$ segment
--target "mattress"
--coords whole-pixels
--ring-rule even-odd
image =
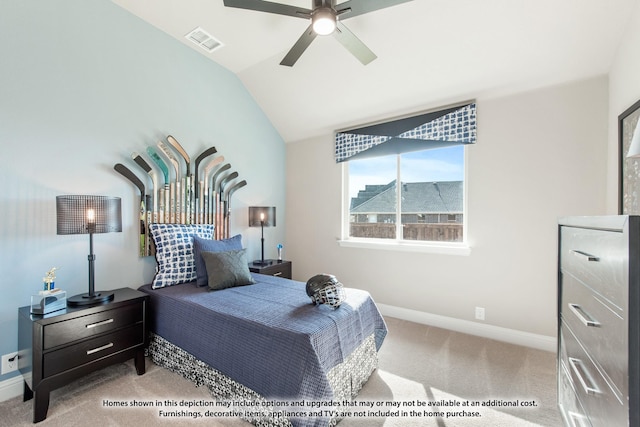
[[[363,349],[368,339],[378,351],[387,332],[385,323],[369,293],[357,289],[345,288],[346,298],[338,309],[323,305],[313,305],[306,294],[304,283],[266,275],[252,274],[257,284],[215,291],[190,283],[153,290],[148,284],[139,288],[150,295],[149,323],[151,332],[174,345],[218,372],[265,398],[286,401],[327,401],[343,397],[345,387],[351,387],[349,379],[338,379],[345,384],[336,390],[336,373],[345,372],[342,368],[354,351]],[[291,420],[294,426],[327,426],[327,420],[305,419]]]

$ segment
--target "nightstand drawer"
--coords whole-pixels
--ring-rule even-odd
[[[85,316],[44,326],[43,339],[43,345],[45,350],[71,343],[78,340],[91,337],[100,334],[113,330],[142,322],[144,313],[142,301],[113,310],[108,310]]]
[[[86,340],[70,346],[44,354],[43,359],[43,373],[45,377],[51,376],[69,369],[80,366],[86,363],[105,357],[134,346],[143,344],[144,340],[144,328],[143,324],[139,324],[102,336]]]
[[[249,268],[251,272],[261,274],[268,275],[290,279],[292,278],[292,265],[291,261],[286,261],[266,260],[271,263],[267,265],[261,265],[254,263],[249,263]]]

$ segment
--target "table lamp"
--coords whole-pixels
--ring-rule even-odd
[[[249,227],[261,227],[262,232],[261,241],[261,259],[253,261],[253,264],[263,266],[271,264],[271,261],[265,261],[264,256],[264,227],[275,226],[276,224],[276,207],[249,207]]]
[[[76,295],[67,300],[67,306],[84,306],[102,303],[112,300],[114,296],[113,292],[95,292],[95,272],[94,268],[95,258],[93,250],[93,234],[97,233],[122,232],[121,201],[119,197],[84,195],[63,195],[56,197],[57,235],[80,234],[89,234],[88,277],[88,293]]]

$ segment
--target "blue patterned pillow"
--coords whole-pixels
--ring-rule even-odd
[[[179,224],[155,224],[149,224],[149,231],[155,242],[157,267],[156,274],[152,283],[152,288],[155,289],[190,282],[196,280],[196,272],[193,248],[193,240],[194,236],[211,239],[214,231],[214,225],[210,224],[189,225]]]
[[[218,240],[204,239],[194,235],[194,254],[197,278],[196,279],[196,286],[206,286],[208,282],[208,275],[205,262],[202,256],[202,252],[223,252],[231,250],[242,250],[242,236],[239,234],[230,238]]]

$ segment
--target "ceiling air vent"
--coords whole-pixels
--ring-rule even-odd
[[[202,48],[208,52],[212,52],[217,49],[223,46],[222,42],[221,42],[212,36],[200,27],[197,27],[185,36],[189,40]]]

